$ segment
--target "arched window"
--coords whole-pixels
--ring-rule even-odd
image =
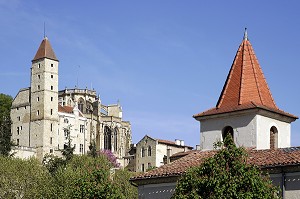
[[[92,113],[93,112],[93,108],[92,101],[89,99],[86,103],[86,113]]]
[[[78,108],[83,114],[84,101],[81,97],[78,101]]]
[[[109,150],[111,150],[112,149],[111,144],[111,131],[109,127],[105,126],[104,131],[104,149]]]
[[[117,151],[118,143],[118,128],[115,128],[114,131],[114,151]]]
[[[278,131],[276,127],[274,126],[273,125],[270,129],[270,148],[273,149],[278,148]]]
[[[141,157],[145,157],[145,149],[146,148],[142,147],[141,152]]]
[[[148,146],[148,156],[149,156],[153,155],[150,153],[152,153],[151,148],[151,146]]]
[[[223,128],[222,135],[223,142],[225,138],[227,135],[230,135],[234,141],[234,135],[233,128],[230,126],[225,126],[227,127]]]

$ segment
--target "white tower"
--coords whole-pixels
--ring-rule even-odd
[[[31,76],[31,85],[30,100],[31,104],[30,117],[30,124],[29,137],[31,147],[36,147],[37,151],[37,158],[42,158],[45,153],[49,153],[53,152],[54,147],[54,141],[53,137],[57,134],[58,124],[58,62],[59,62],[55,55],[55,54],[47,37],[45,37],[41,43],[37,52],[35,56],[32,61]]]
[[[265,149],[290,147],[290,123],[296,120],[297,117],[281,110],[276,106],[266,81],[251,44],[245,31],[244,39],[240,45],[230,70],[216,106],[213,108],[198,114],[194,115],[195,119],[201,122],[201,136],[200,147],[205,150],[213,149],[213,143],[224,138],[227,133],[231,135],[238,146],[253,147],[257,149]]]

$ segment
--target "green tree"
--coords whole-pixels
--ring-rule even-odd
[[[244,148],[237,148],[234,144],[231,136],[227,136],[224,142],[224,146],[221,142],[217,143],[215,147],[221,148],[213,157],[206,159],[201,166],[192,168],[185,173],[179,180],[174,194],[171,198],[176,199],[192,199],[196,198],[223,199],[227,199],[231,198],[236,199],[267,199],[280,198],[279,188],[273,186],[268,176],[264,174],[255,166],[247,164],[247,153]]]
[[[66,131],[68,141],[67,145],[64,146],[64,149],[61,150],[62,154],[65,158],[66,162],[70,161],[72,159],[75,148],[75,146],[72,147],[71,143],[72,141],[70,133],[70,129],[71,127],[70,125],[66,128],[64,128],[65,133]]]
[[[53,186],[53,180],[50,174],[47,169],[42,166],[38,160],[34,159],[24,160],[17,158],[0,156],[0,166],[1,170],[0,175],[0,198],[52,198],[56,198],[56,192]]]
[[[11,150],[11,147],[14,145],[11,140],[11,125],[10,112],[12,101],[13,100],[11,96],[7,95],[1,93],[0,96],[0,155],[8,156]]]
[[[55,183],[57,187],[57,191],[59,194],[59,198],[105,198],[109,199],[136,198],[136,188],[132,186],[129,182],[130,174],[126,173],[126,171],[118,171],[114,174],[111,172],[112,164],[105,155],[100,155],[94,158],[90,156],[84,155],[80,156],[74,155],[74,157],[69,161],[65,167],[60,167],[55,174]],[[127,195],[124,195],[124,191],[125,191]]]
[[[52,154],[46,154],[43,158],[42,162],[43,164],[53,176],[60,167],[65,167],[66,163],[66,160],[60,157],[56,156]]]

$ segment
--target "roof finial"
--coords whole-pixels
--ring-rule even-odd
[[[45,34],[45,21],[44,24],[44,39],[46,37]]]
[[[245,28],[244,37],[243,39],[246,40],[248,40],[247,28]]]

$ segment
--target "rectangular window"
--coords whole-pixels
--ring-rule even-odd
[[[53,101],[53,97],[51,97],[51,101]]]
[[[80,153],[83,153],[83,144],[80,144]]]
[[[17,145],[19,145],[19,139],[17,139]]]
[[[50,144],[52,145],[53,138],[51,136],[50,139]]]
[[[51,67],[53,67],[53,64],[51,64]]]
[[[39,101],[39,97],[37,97],[37,101]]]
[[[38,68],[40,68],[40,62],[38,65]]]
[[[51,115],[53,115],[53,109],[50,110]]]
[[[18,116],[18,121],[20,121],[20,116]]]
[[[68,137],[69,132],[67,131],[69,130],[65,129],[64,132],[65,139],[69,138]]]
[[[20,126],[20,130],[22,130],[22,126]]]
[[[37,112],[37,116],[40,114],[38,109]]]
[[[38,75],[38,79],[40,79],[40,75]]]
[[[53,75],[51,75],[51,79],[53,79]]]
[[[18,136],[20,133],[20,129],[21,128],[17,127],[17,132]]]
[[[80,133],[84,133],[85,131],[85,126],[84,125],[80,125]]]
[[[37,89],[40,90],[40,85],[39,86],[38,84]]]
[[[148,169],[152,168],[151,167],[151,163],[148,163]]]
[[[53,86],[51,86],[51,90],[53,90]]]
[[[50,149],[50,153],[53,153],[53,149]]]
[[[51,133],[53,130],[53,124],[51,122],[50,127]]]
[[[144,172],[145,171],[144,164],[142,164],[141,167],[141,171]]]

